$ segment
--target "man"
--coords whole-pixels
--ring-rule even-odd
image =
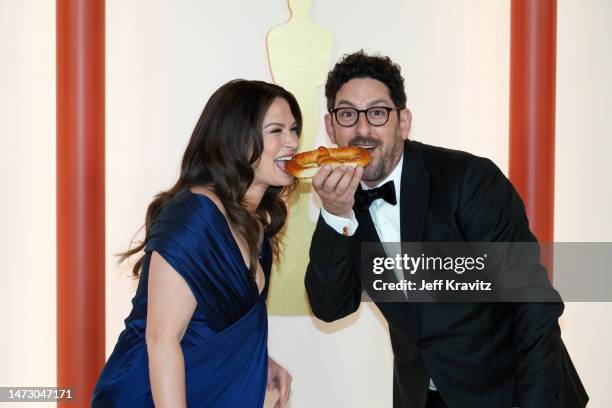
[[[356,311],[360,303],[362,289],[360,261],[361,242],[537,242],[529,228],[523,204],[510,182],[491,161],[462,152],[431,146],[408,140],[411,124],[400,68],[387,57],[369,56],[361,51],[344,57],[329,74],[325,89],[329,112],[325,117],[325,127],[331,141],[339,146],[361,146],[370,152],[372,161],[365,169],[323,168],[313,177],[313,186],[321,198],[322,210],[312,240],[305,284],[312,310],[317,317],[328,322],[342,318]],[[424,408],[476,408],[519,407],[523,408],[584,407],[588,398],[561,341],[558,319],[564,309],[561,301],[548,303],[440,303],[376,302],[388,322],[394,356],[394,407]],[[536,261],[538,273],[546,275],[545,269]]]

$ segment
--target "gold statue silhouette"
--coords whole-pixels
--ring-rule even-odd
[[[313,149],[321,119],[319,87],[324,83],[331,62],[332,46],[332,37],[331,32],[315,24],[310,17],[311,0],[288,0],[291,16],[287,22],[269,31],[267,37],[267,45],[270,66],[274,82],[293,93],[299,102],[303,117],[303,127],[300,139],[300,151]],[[309,215],[310,206],[313,201],[310,182],[302,180],[297,198],[293,197],[289,205],[289,214],[283,237],[283,248],[281,260],[273,268],[268,303],[269,314],[282,315],[306,315],[310,313],[304,287],[304,276],[308,260],[308,251],[315,224]]]

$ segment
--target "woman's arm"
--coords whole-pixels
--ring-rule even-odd
[[[146,329],[146,339],[149,361],[149,371],[152,395],[156,407],[186,407],[185,375],[184,360],[180,342],[196,307],[196,299],[185,281],[160,254],[155,251],[152,254],[149,268],[147,318]]]

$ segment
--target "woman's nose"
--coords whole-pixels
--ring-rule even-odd
[[[294,133],[292,132],[291,131],[285,139],[285,147],[293,149],[296,149],[299,143],[299,141],[298,136]]]

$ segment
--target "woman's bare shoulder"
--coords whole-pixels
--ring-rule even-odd
[[[203,195],[207,197],[216,205],[227,219],[227,214],[224,207],[222,202],[212,188],[207,186],[195,186],[190,188],[191,192],[195,194]]]

